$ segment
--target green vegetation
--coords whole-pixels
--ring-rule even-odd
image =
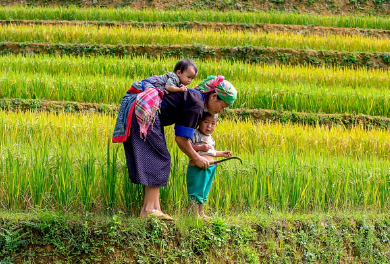
[[[249,3],[211,1],[197,1],[198,5],[221,7],[220,11],[180,10],[175,5],[169,10],[139,10],[127,8],[28,7],[24,6],[0,7],[0,227],[0,263],[262,263],[390,263],[390,220],[388,216],[390,201],[390,70],[390,42],[384,30],[390,30],[390,18],[386,16],[322,16],[297,13],[304,6],[338,8],[335,2],[302,1],[296,5],[279,0],[272,1],[272,8],[294,10],[296,13],[222,11],[224,4],[245,11]],[[217,150],[231,150],[243,160],[243,165],[233,161],[219,165],[206,209],[213,219],[208,221],[194,219],[189,213],[185,176],[188,160],[175,143],[173,126],[165,128],[167,144],[172,160],[168,186],[161,189],[162,209],[176,218],[176,222],[162,222],[154,218],[137,219],[143,197],[143,187],[130,183],[122,144],[111,144],[111,138],[120,100],[132,82],[171,71],[179,57],[193,57],[200,71],[190,88],[209,75],[223,75],[240,91],[233,109],[222,115],[214,134]],[[311,35],[299,31],[302,27],[283,33],[273,33],[274,24],[282,24],[331,27],[335,35]],[[372,2],[350,1],[338,11],[350,6],[349,13],[371,6]],[[73,26],[63,22],[51,25],[36,24],[33,20],[74,21]],[[106,22],[140,22],[133,26],[106,27]],[[384,2],[374,0],[378,13],[385,12]],[[244,28],[260,27],[262,22],[271,28],[256,32]],[[141,22],[161,23],[158,27],[144,28]],[[218,28],[218,22],[229,23],[230,30]],[[209,22],[196,30],[187,25]],[[352,28],[368,29],[362,34]],[[172,27],[171,22],[178,22],[178,28]]]
[[[325,51],[281,49],[275,48],[241,47],[213,47],[198,45],[119,45],[115,46],[111,45],[79,44],[61,44],[4,42],[0,44],[0,55],[15,54],[31,55],[38,54],[49,54],[55,56],[69,55],[78,56],[116,56],[121,57],[128,56],[132,57],[143,56],[148,58],[161,57],[168,57],[181,58],[186,57],[194,59],[208,59],[219,60],[224,59],[232,61],[240,60],[244,62],[291,65],[310,65],[319,67],[323,66],[330,67],[345,67],[356,68],[363,67],[367,69],[389,69],[390,62],[388,53],[356,53]]]
[[[335,67],[316,67],[300,65],[296,66],[282,65],[253,64],[240,61],[206,59],[194,59],[199,71],[197,77],[191,85],[194,85],[211,74],[216,75],[221,74],[238,86],[243,82],[286,84],[299,84],[332,87],[339,87],[340,91],[346,87],[356,89],[361,88],[372,89],[379,88],[385,90],[389,89],[390,71],[384,70],[369,70],[362,68],[355,69]],[[53,56],[37,54],[33,56],[13,55],[5,55],[0,57],[0,71],[24,72],[36,74],[43,73],[54,76],[60,74],[65,74],[75,76],[101,76],[132,79],[141,78],[163,73],[167,71],[173,71],[177,58],[151,58],[138,56],[134,57],[126,56],[122,58],[110,56],[93,56],[89,57],[75,56]]]
[[[341,127],[330,128],[283,124],[259,124],[248,121],[240,122],[226,120],[219,123],[215,136],[218,149],[230,149],[244,160],[244,167],[232,162],[221,166],[217,173],[209,201],[209,208],[213,211],[224,213],[240,212],[252,209],[266,210],[270,208],[283,211],[299,212],[372,209],[385,212],[389,202],[389,150],[388,131],[373,129],[369,131],[358,127],[347,130]],[[109,144],[115,118],[103,115],[79,114],[22,113],[0,112],[1,131],[0,136],[0,174],[3,182],[0,191],[3,208],[16,210],[37,207],[68,212],[104,212],[116,210],[132,213],[138,211],[142,195],[142,187],[129,183],[124,155],[121,144]],[[172,164],[169,188],[163,188],[161,194],[164,208],[174,214],[182,213],[187,204],[185,185],[185,173],[187,161],[174,142],[173,130],[170,126],[167,130],[167,141],[172,157]]]
[[[157,10],[147,9],[143,10],[126,8],[106,9],[108,8],[79,8],[74,6],[66,7],[36,7],[14,6],[12,7],[0,7],[0,19],[7,20],[19,19],[42,20],[73,20],[96,21],[121,21],[125,22],[129,21],[146,22],[183,22],[187,21],[245,23],[245,24],[256,23],[288,24],[297,25],[311,25],[356,28],[369,28],[390,30],[390,18],[387,16],[361,16],[339,15],[334,16],[302,14],[283,12],[248,12],[226,11],[194,10]]]
[[[357,126],[366,129],[385,129],[390,130],[390,118],[377,117],[373,116],[345,114],[332,114],[304,113],[287,111],[267,110],[233,109],[220,114],[220,118],[225,118],[237,120],[242,120],[251,119],[255,121],[287,123],[297,123],[305,125],[335,126],[340,125],[345,128],[349,128]],[[116,116],[119,109],[119,105],[83,103],[60,101],[48,101],[37,99],[0,99],[0,109],[10,111],[44,111],[54,113],[74,113],[78,112],[85,113],[101,113]]]
[[[217,61],[199,61],[200,74],[198,78],[192,83],[193,87],[209,74],[217,74],[222,73],[236,86],[240,94],[233,108],[262,109],[333,114],[340,113],[360,114],[378,116],[390,116],[390,95],[388,91],[389,73],[385,71],[354,70],[348,69],[334,69],[299,67],[264,66],[247,64],[241,62]],[[70,101],[112,104],[118,104],[125,92],[134,81],[143,79],[153,74],[162,74],[170,69],[175,63],[175,59],[122,58],[124,59],[102,57],[92,58],[83,58],[67,57],[52,59],[47,56],[39,56],[28,58],[17,56],[8,56],[0,58],[0,84],[2,88],[0,98],[42,99],[60,101]],[[351,74],[356,75],[350,79]]]
[[[208,223],[192,221],[187,218],[171,223],[161,222],[155,219],[141,220],[130,219],[119,213],[108,217],[99,217],[89,214],[83,216],[54,214],[46,211],[40,211],[32,214],[12,214],[2,213],[0,224],[0,243],[1,247],[0,256],[4,262],[24,262],[45,263],[49,262],[118,263],[202,263],[209,262],[268,263],[326,262],[333,263],[343,262],[348,263],[387,263],[390,255],[389,230],[389,217],[384,214],[313,214],[300,216],[274,213],[264,214],[248,214],[238,217],[232,216],[228,218],[217,217]]]
[[[295,34],[279,33],[267,33],[259,32],[255,34],[250,32],[231,31],[223,30],[217,32],[213,30],[187,30],[185,31],[173,28],[147,28],[117,27],[113,28],[92,26],[42,25],[31,26],[21,25],[0,25],[0,41],[17,42],[40,42],[58,44],[64,43],[83,44],[99,44],[122,45],[132,44],[145,45],[151,44],[164,45],[195,44],[225,47],[246,46],[254,46],[262,48],[280,48],[303,49],[328,50],[351,52],[388,52],[390,49],[390,41],[387,39],[382,39],[358,36],[340,36],[336,35],[320,36],[304,36]]]

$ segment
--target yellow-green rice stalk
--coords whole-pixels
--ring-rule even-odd
[[[92,26],[44,25],[35,25],[31,26],[23,25],[0,25],[0,41],[17,42],[71,43],[75,44],[84,43],[122,45],[132,45],[136,44],[141,45],[151,44],[168,45],[174,44],[179,45],[187,44],[192,45],[203,45],[227,47],[244,46],[254,46],[264,48],[280,48],[301,49],[330,50],[350,52],[386,52],[390,51],[390,42],[386,39],[358,36],[340,36],[336,35],[320,36],[304,36],[296,34],[280,33],[247,32],[226,30],[220,31],[215,31],[211,29],[199,30],[183,30],[172,28],[138,28],[128,27],[124,28],[118,27],[112,28]]]
[[[42,6],[38,7],[16,6],[0,6],[0,19],[7,20],[17,19],[42,20],[58,20],[115,21],[164,22],[183,22],[187,21],[218,22],[242,23],[246,24],[259,23],[309,25],[330,26],[334,27],[365,28],[390,29],[390,21],[389,17],[367,15],[363,16],[357,15],[318,15],[287,12],[261,12],[263,11],[253,12],[221,11],[203,10],[172,10],[150,9],[112,8],[82,8],[74,6],[64,7],[60,6],[52,7],[48,7]]]
[[[371,209],[377,211],[386,211],[389,204],[389,136],[389,132],[374,130],[367,131],[358,127],[348,130],[337,128],[324,128],[293,125],[284,125],[258,124],[250,122],[223,121],[218,124],[214,137],[217,143],[216,148],[221,150],[230,149],[245,162],[243,166],[233,162],[220,165],[209,197],[209,208],[221,212],[238,212],[248,209],[267,209],[271,207],[278,210],[307,212],[315,210],[323,211]],[[129,183],[123,150],[120,144],[113,145],[109,143],[115,119],[104,115],[75,114],[25,113],[0,112],[0,174],[2,181],[0,193],[3,208],[26,210],[35,206],[62,211],[66,210],[105,212],[109,210],[125,210],[136,214],[142,202],[142,188]],[[169,127],[166,132],[167,144],[172,156],[172,166],[169,185],[161,191],[163,207],[170,213],[186,206],[185,173],[188,160],[178,149],[174,141],[173,128]]]

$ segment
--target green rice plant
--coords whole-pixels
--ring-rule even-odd
[[[315,211],[363,210],[386,211],[389,205],[389,168],[390,162],[388,132],[376,130],[367,131],[358,127],[347,130],[339,127],[327,128],[294,125],[262,124],[251,122],[221,121],[214,134],[218,149],[230,149],[245,162],[243,166],[232,162],[219,165],[209,200],[209,210],[228,213],[254,209],[308,212]],[[8,209],[27,210],[35,206],[61,211],[77,211],[108,212],[120,210],[136,215],[142,203],[142,187],[129,183],[122,144],[108,144],[116,118],[100,115],[81,114],[19,113],[0,111],[0,174],[2,181],[0,188],[1,206]],[[176,146],[172,127],[167,127],[166,132],[167,144],[172,156],[172,162],[170,180],[167,188],[161,188],[162,207],[169,212],[177,212],[186,208],[185,172],[188,160]]]
[[[277,83],[238,82],[234,83],[238,91],[239,95],[233,107],[236,108],[286,110],[299,112],[332,113],[344,113],[361,114],[377,116],[390,116],[390,95],[386,89],[366,88],[357,88],[330,86],[318,86],[308,83],[304,84],[296,83],[291,84]],[[136,79],[122,78],[117,76],[79,75],[72,76],[65,73],[52,76],[47,74],[4,71],[0,73],[0,98],[42,99],[60,101],[71,101],[112,104],[119,104],[124,94],[134,81],[144,79],[140,77]]]
[[[0,19],[7,20],[17,19],[42,20],[59,20],[112,21],[121,21],[126,22],[130,21],[145,22],[176,22],[195,21],[210,22],[247,23],[267,23],[276,24],[311,25],[356,28],[373,28],[390,30],[390,21],[389,17],[383,16],[374,16],[368,15],[364,16],[354,15],[321,15],[299,14],[288,12],[247,12],[225,11],[197,10],[170,10],[150,9],[138,10],[140,9],[122,8],[109,9],[107,8],[81,8],[73,6],[67,7],[50,7],[4,6],[0,6]]]
[[[221,60],[202,60],[194,59],[199,71],[197,77],[192,84],[198,83],[209,75],[224,75],[229,80],[237,86],[243,82],[269,83],[298,84],[307,84],[319,86],[338,87],[341,91],[344,87],[355,88],[365,88],[388,89],[390,80],[390,71],[384,70],[368,70],[361,68],[354,69],[348,68],[299,66],[257,64],[246,63],[241,61]],[[75,76],[97,75],[124,78],[136,79],[137,78],[142,79],[149,76],[163,74],[167,71],[172,71],[177,59],[168,57],[164,58],[156,57],[158,58],[135,57],[126,56],[123,58],[108,56],[94,56],[90,57],[72,56],[52,56],[44,54],[31,56],[17,55],[8,55],[0,56],[0,71],[22,72],[53,75],[64,74]]]
[[[284,110],[302,112],[329,113],[346,113],[385,116],[389,116],[390,106],[390,95],[385,91],[378,89],[357,89],[345,88],[339,91],[337,87],[319,87],[308,85],[301,85],[299,84],[291,86],[282,84],[276,85],[271,84],[267,85],[245,84],[244,82],[243,87],[251,87],[251,89],[240,89],[238,98],[235,103],[234,107],[240,108],[269,109],[284,111]]]
[[[103,102],[120,103],[121,99],[132,83],[135,81],[128,78],[118,78],[120,77],[111,78],[88,75],[84,76],[74,76],[66,74],[61,74],[53,76],[45,74],[15,73],[17,72],[2,72],[0,79],[0,85],[4,88],[0,92],[0,97],[5,98],[21,98],[42,99],[62,101],[95,102]]]
[[[181,45],[185,44],[194,45],[204,45],[225,47],[246,46],[254,46],[264,48],[281,48],[302,49],[331,50],[351,52],[388,52],[390,49],[390,42],[386,39],[381,39],[369,37],[355,36],[340,36],[336,35],[320,36],[304,36],[296,34],[280,33],[246,32],[225,30],[217,32],[211,29],[199,30],[181,30],[173,28],[138,28],[128,27],[124,28],[118,27],[112,28],[92,26],[44,25],[36,25],[32,26],[22,25],[0,25],[0,41],[19,42],[71,43],[77,44],[82,43],[121,45],[145,45],[149,44],[160,45]]]
[[[89,195],[92,191],[93,189],[97,187],[97,181],[96,177],[94,177],[96,174],[96,160],[91,153],[87,153],[87,155],[83,157],[81,157],[82,160],[80,168],[80,172],[83,176],[80,180],[80,201],[82,204],[83,211],[90,211],[91,207],[93,203],[92,197]],[[110,203],[105,204],[109,206]]]
[[[118,151],[118,148],[114,148],[111,155],[110,140],[108,140],[107,145],[107,162],[106,166],[102,171],[101,175],[103,176],[102,183],[102,193],[101,195],[104,199],[104,203],[105,207],[111,210],[115,209],[114,208],[116,197],[115,188],[116,190],[117,176],[117,171],[116,167]]]
[[[341,126],[347,129],[352,127],[359,126],[365,129],[373,129],[390,130],[390,118],[376,116],[349,114],[332,114],[310,113],[287,111],[283,111],[264,109],[230,109],[220,114],[221,119],[247,120],[248,119],[261,122],[288,123],[292,124],[296,123],[305,125],[320,126]],[[10,99],[4,98],[0,100],[0,109],[4,111],[30,111],[37,112],[66,113],[85,113],[104,114],[112,116],[116,116],[118,112],[120,105],[110,104],[83,103],[64,101],[50,101],[38,99],[26,99],[14,98]]]

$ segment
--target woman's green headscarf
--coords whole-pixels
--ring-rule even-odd
[[[211,75],[202,81],[199,85],[194,88],[195,89],[203,93],[206,93],[215,91],[222,100],[231,106],[232,106],[237,97],[237,91],[233,85],[231,83],[224,79],[224,76],[218,75],[220,76],[215,76]]]

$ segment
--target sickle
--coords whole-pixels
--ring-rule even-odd
[[[243,164],[241,159],[238,157],[231,157],[224,159],[210,162],[210,165],[212,165],[227,161],[227,160],[236,159],[240,161],[241,163],[242,164]]]

